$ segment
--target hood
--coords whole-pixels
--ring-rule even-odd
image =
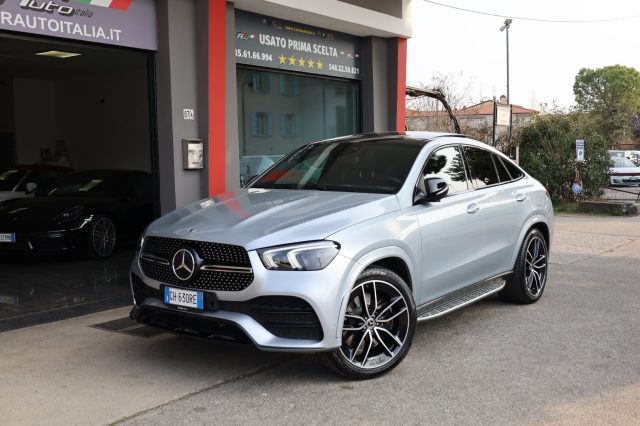
[[[168,214],[155,221],[148,227],[146,235],[193,240],[202,240],[243,246],[248,250],[291,243],[324,239],[342,229],[372,218],[398,210],[399,204],[395,195],[341,192],[259,189],[244,189],[234,193],[226,193],[215,197],[202,200]]]
[[[5,201],[0,203],[0,225],[4,228],[10,227],[10,230],[19,230],[39,231],[48,229],[53,226],[52,219],[57,215],[76,206],[81,206],[88,208],[99,201],[89,197],[82,197],[72,196],[68,197],[60,196],[54,197],[39,197],[15,199]],[[103,200],[102,203],[108,205],[109,203]]]
[[[0,202],[12,199],[21,198],[25,198],[32,197],[32,195],[27,195],[25,192],[21,191],[0,191]]]

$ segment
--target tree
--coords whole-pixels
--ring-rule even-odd
[[[578,138],[585,140],[585,160],[582,166],[583,197],[592,198],[601,195],[601,189],[609,183],[610,158],[607,152],[607,141],[597,132],[587,114],[576,112],[569,114],[550,114],[535,117],[529,124],[522,129],[520,136],[520,165],[543,184],[548,190],[554,199],[574,200],[575,196],[570,188],[575,179],[576,161],[575,142]]]
[[[632,135],[631,128],[632,117],[640,110],[640,73],[636,69],[619,65],[615,65],[597,69],[582,68],[577,74],[573,88],[578,111],[585,112],[591,114],[600,133],[606,137],[611,145],[622,139],[628,138]]]
[[[411,130],[423,130],[427,129],[431,131],[453,132],[453,125],[451,119],[443,106],[438,100],[427,97],[420,97],[407,100],[406,106],[408,110],[431,113],[429,114],[407,115],[407,127]],[[460,82],[464,80],[462,73],[445,75],[439,73],[432,76],[430,82],[426,84],[419,82],[418,87],[432,89],[440,91],[444,96],[452,110],[456,110],[472,103],[470,93],[472,86],[471,82],[462,88]]]

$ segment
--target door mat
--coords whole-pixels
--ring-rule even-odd
[[[163,333],[163,331],[152,327],[140,324],[132,320],[128,317],[121,318],[102,323],[91,325],[90,327],[103,330],[120,333],[141,337],[149,338]]]

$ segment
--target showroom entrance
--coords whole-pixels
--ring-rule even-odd
[[[27,325],[130,304],[128,271],[140,232],[158,211],[157,171],[154,112],[150,80],[153,64],[152,53],[141,50],[35,36],[0,34],[0,331]]]

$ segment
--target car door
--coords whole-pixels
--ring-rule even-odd
[[[482,229],[476,208],[480,197],[470,185],[460,146],[452,145],[439,148],[430,155],[426,162],[418,182],[418,188],[424,192],[424,178],[439,177],[445,180],[449,186],[449,194],[437,202],[418,204],[413,207],[420,229],[421,241],[421,288],[419,305],[476,282],[482,268]]]
[[[511,260],[516,249],[515,245],[529,212],[533,211],[532,202],[528,194],[527,182],[521,179],[523,175],[518,168],[514,166],[513,177],[503,163],[500,156],[485,149],[475,146],[464,146],[463,149],[473,187],[479,196],[477,217],[483,230],[482,238],[484,242],[479,253],[483,259],[483,264],[479,271],[479,278],[489,278],[503,273],[512,269]]]

